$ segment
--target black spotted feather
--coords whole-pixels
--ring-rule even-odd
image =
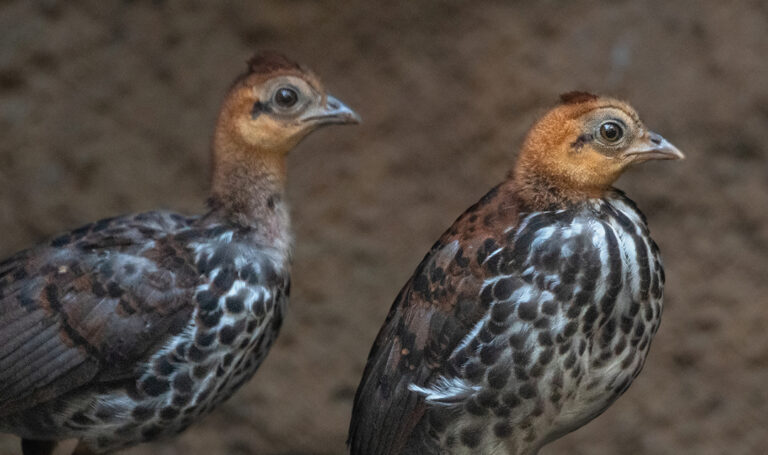
[[[50,244],[19,253],[0,264],[0,416],[18,412],[77,388],[94,379],[108,381],[123,379],[134,374],[135,365],[169,337],[179,333],[187,323],[193,309],[190,300],[198,278],[191,253],[183,244],[173,239],[172,232],[188,228],[189,220],[156,211],[137,217],[107,220],[85,226],[53,240]]]
[[[658,252],[636,207],[617,190],[608,197],[551,211],[524,212],[516,208],[514,184],[510,182],[499,187],[462,215],[426,256],[396,300],[373,347],[356,396],[350,430],[350,453],[361,455],[498,453],[533,453],[546,442],[585,423],[605,409],[624,390],[639,371],[660,316],[660,291],[648,299],[650,289],[660,290],[662,282]],[[639,280],[624,272],[639,269]],[[638,316],[641,306],[648,319]]]
[[[34,453],[37,441],[77,437],[94,453],[108,452],[181,431],[228,397],[253,375],[274,342],[282,321],[289,287],[287,252],[269,245],[261,228],[230,223],[218,216],[188,218],[165,212],[153,212],[96,222],[61,236],[47,244],[19,253],[0,264],[0,430],[13,432],[25,438],[24,446]]]
[[[483,315],[482,309],[473,303],[480,288],[477,279],[483,272],[478,265],[488,253],[491,246],[480,233],[487,233],[492,218],[499,215],[492,207],[499,196],[495,188],[487,196],[461,216],[431,249],[396,299],[370,353],[362,381],[356,393],[348,443],[352,454],[385,454],[416,453],[420,450],[428,450],[412,435],[418,435],[427,407],[422,397],[408,389],[412,384],[426,384],[447,370],[446,360],[455,347]],[[461,238],[460,234],[471,231],[479,233],[471,238]],[[515,218],[514,212],[500,215]]]

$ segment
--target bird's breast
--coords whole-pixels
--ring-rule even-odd
[[[642,216],[630,202],[603,200],[579,209],[527,214],[482,256],[482,266],[486,274],[479,288],[477,303],[486,312],[451,354],[449,371],[457,371],[459,376],[439,378],[426,387],[414,386],[410,389],[422,395],[436,414],[455,415],[457,406],[461,406],[460,418],[454,418],[441,435],[444,446],[453,445],[453,453],[476,453],[479,448],[506,447],[510,453],[520,453],[583,424],[601,412],[628,387],[641,368],[660,317],[663,276],[658,250],[650,237]]]

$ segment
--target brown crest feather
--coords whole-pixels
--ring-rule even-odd
[[[266,74],[278,71],[302,71],[300,65],[281,54],[273,51],[264,51],[255,53],[248,61],[248,71],[252,74]]]
[[[588,92],[582,91],[569,91],[571,92],[564,93],[560,95],[560,99],[563,104],[575,104],[598,100],[598,96]]]

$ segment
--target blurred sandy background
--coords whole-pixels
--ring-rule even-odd
[[[541,452],[545,454],[764,454],[768,445],[768,147],[768,3],[704,1],[521,2],[427,1],[378,2],[287,0],[235,2],[1,0],[0,9],[0,252],[4,256],[58,232],[107,215],[165,207],[187,212],[201,211],[207,188],[209,138],[223,92],[254,49],[278,49],[314,68],[336,95],[359,111],[366,121],[359,127],[326,129],[306,140],[290,158],[290,189],[297,239],[293,297],[283,335],[254,379],[229,402],[178,440],[135,448],[127,455],[219,454],[314,455],[343,453],[352,399],[372,341],[395,295],[431,244],[459,213],[506,175],[527,126],[565,90],[587,89],[631,99],[649,125],[689,154],[686,162],[649,164],[627,174],[619,183],[645,212],[664,255],[667,279],[665,316],[644,371],[625,396],[600,418]],[[0,453],[17,453],[17,438],[0,436]]]

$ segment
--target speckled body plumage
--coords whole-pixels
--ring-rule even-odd
[[[255,226],[239,226],[221,221],[214,213],[203,217],[185,217],[160,211],[93,223],[56,239],[46,246],[21,253],[0,265],[2,301],[3,348],[2,390],[3,412],[0,416],[0,429],[29,438],[82,438],[95,451],[108,451],[180,431],[228,397],[257,370],[278,333],[289,293],[290,241],[286,225],[280,249]],[[49,331],[27,332],[32,323],[60,330],[63,336],[44,338]],[[64,368],[73,374],[48,384],[49,376]],[[110,327],[134,327],[133,331],[109,333]],[[63,389],[71,389],[50,401],[45,395]],[[17,390],[30,390],[29,380],[34,382],[33,392],[17,395]],[[28,260],[32,256],[43,264],[39,270]],[[28,358],[39,359],[34,364],[20,365]],[[100,320],[107,313],[112,320],[105,325]],[[286,222],[285,208],[276,207]],[[87,379],[87,385],[71,387]],[[23,279],[36,274],[34,281]]]
[[[361,384],[356,402],[375,396],[394,401],[391,409],[357,409],[353,419],[370,419],[383,425],[385,421],[411,425],[408,438],[397,442],[398,446],[376,445],[378,438],[352,433],[352,454],[406,454],[535,453],[539,446],[581,425],[603,411],[624,391],[639,372],[660,320],[664,276],[657,248],[649,234],[643,217],[633,203],[617,191],[607,198],[564,209],[540,212],[496,212],[495,207],[515,205],[513,194],[507,186],[493,190],[480,203],[465,213],[431,250],[397,300],[388,320],[398,320],[405,306],[450,295],[447,308],[423,310],[422,318],[431,316],[429,328],[420,334],[404,324],[387,324],[377,339],[392,341],[374,347],[365,377],[376,378]],[[402,395],[410,397],[406,413],[399,406]],[[457,338],[456,323],[468,333]],[[374,426],[372,422],[360,422],[360,428]],[[390,351],[390,357],[376,355]]]
[[[50,455],[60,439],[79,438],[78,453],[105,453],[180,432],[232,395],[257,370],[276,338],[285,313],[289,291],[292,241],[285,195],[285,155],[310,132],[323,125],[358,122],[356,114],[327,93],[314,75],[279,54],[265,53],[250,59],[247,72],[236,79],[222,107],[213,138],[210,210],[202,216],[189,217],[166,212],[151,212],[98,221],[57,237],[49,243],[18,253],[0,264],[0,431],[21,435],[24,455]]]
[[[570,95],[532,127],[517,163],[509,177],[461,215],[431,249],[397,297],[374,344],[355,398],[348,441],[351,455],[533,455],[547,443],[589,422],[625,392],[642,368],[661,316],[664,275],[658,248],[650,236],[645,218],[632,201],[610,185],[629,164],[647,159],[680,159],[683,155],[659,136],[646,130],[631,107],[615,100],[577,93]],[[629,140],[622,143],[619,133],[606,139],[598,135],[607,122],[611,133],[626,127]]]

